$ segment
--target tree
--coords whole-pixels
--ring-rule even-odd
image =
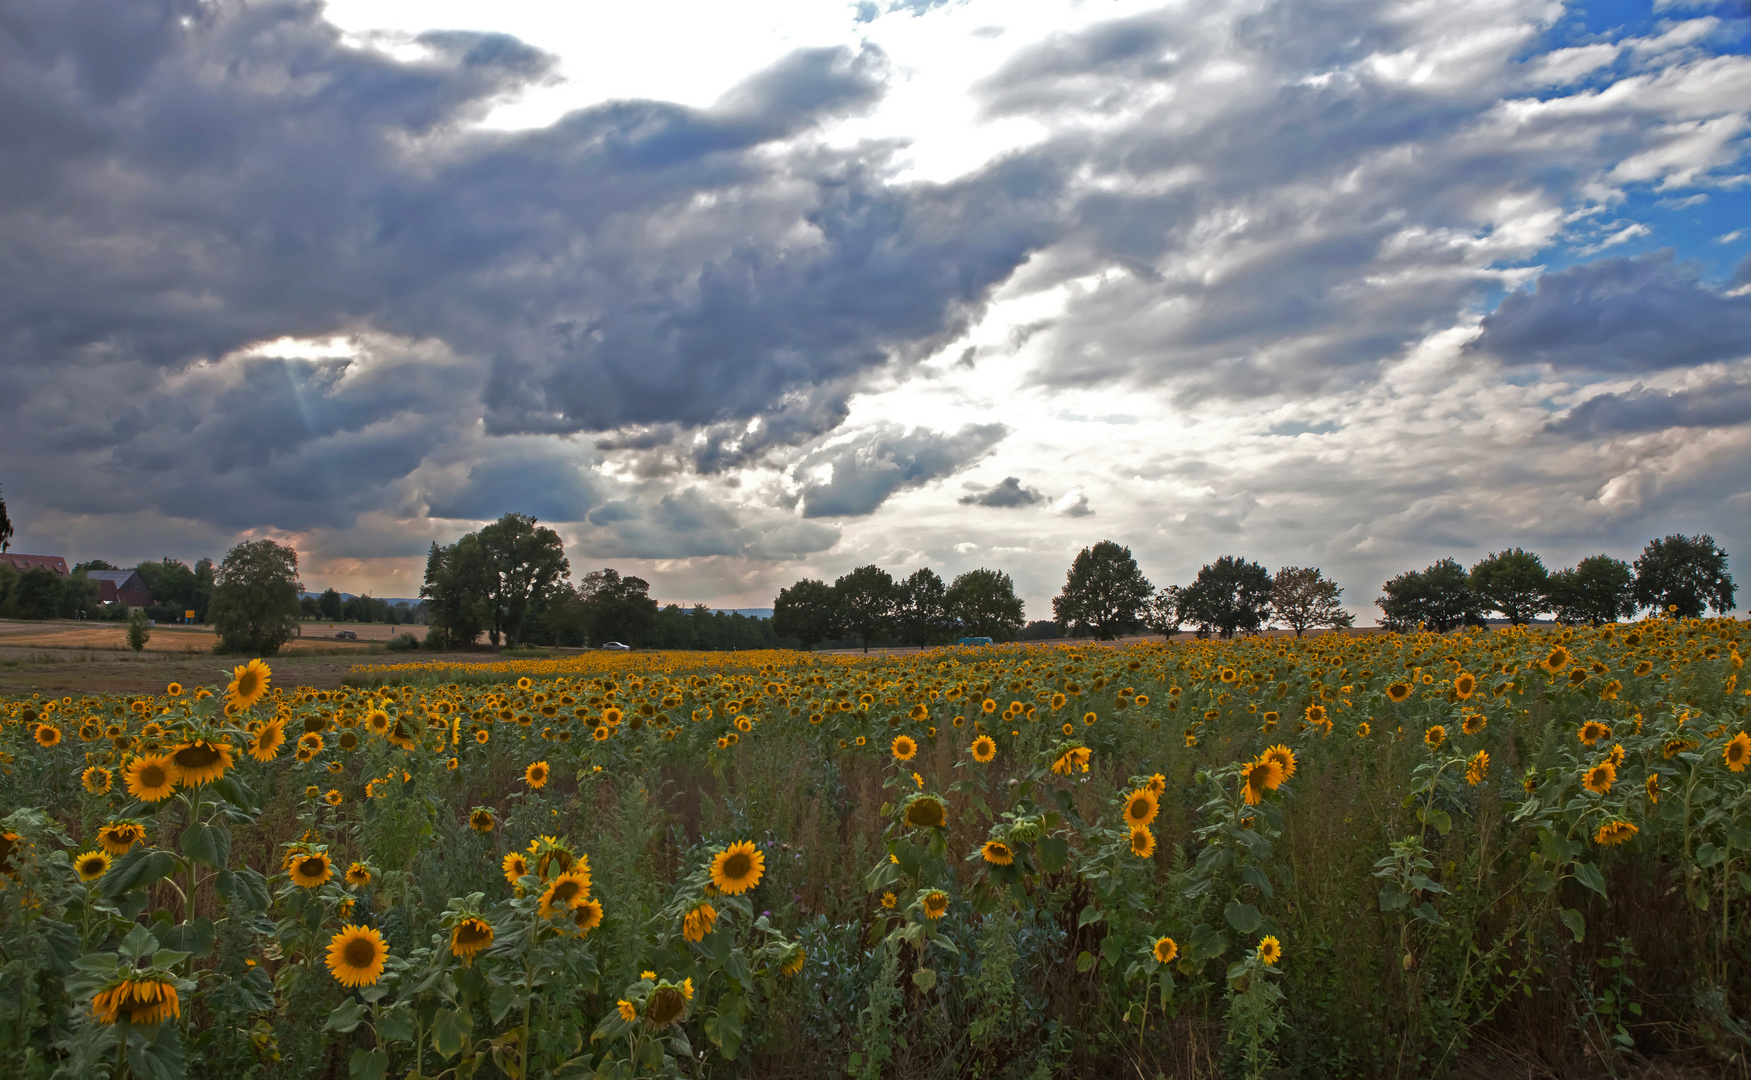
[[[1218,631],[1225,639],[1239,632],[1256,633],[1269,616],[1272,587],[1272,575],[1261,565],[1238,556],[1224,556],[1201,568],[1193,584],[1187,587],[1182,595],[1181,609],[1186,621],[1199,625],[1201,632]]]
[[[930,568],[920,568],[898,584],[895,612],[895,623],[902,643],[920,646],[938,644],[947,639],[952,627],[946,608],[947,584]]]
[[[871,641],[884,636],[894,616],[899,594],[898,587],[888,572],[872,564],[857,568],[836,580],[833,587],[842,627],[846,632],[861,640],[864,652],[868,652]]]
[[[99,588],[97,582],[90,580],[86,569],[78,569],[59,581],[60,591],[58,610],[60,617],[69,619],[87,617],[98,610]]]
[[[649,595],[649,583],[636,576],[622,577],[616,569],[607,568],[586,575],[578,592],[585,633],[592,644],[600,645],[608,641],[637,645],[646,644],[658,618],[658,604]]]
[[[560,536],[551,528],[539,527],[536,518],[512,511],[479,531],[479,544],[486,561],[486,598],[490,609],[489,639],[498,646],[501,634],[512,648],[521,640],[522,627],[530,614],[539,611],[550,600],[557,584],[571,573]]]
[[[1186,619],[1184,608],[1184,588],[1171,584],[1155,593],[1144,612],[1144,624],[1152,632],[1162,634],[1165,639],[1170,639],[1179,632]]]
[[[1547,590],[1547,599],[1558,620],[1566,624],[1588,622],[1595,626],[1634,616],[1638,606],[1633,596],[1634,576],[1630,563],[1601,554],[1580,560],[1575,567],[1557,571],[1550,575]]]
[[[150,632],[147,625],[148,620],[144,610],[137,609],[130,615],[128,628],[126,634],[126,642],[129,648],[138,653],[142,651],[150,638]]]
[[[945,606],[949,616],[964,636],[980,636],[1007,641],[1024,626],[1024,603],[1015,593],[1013,582],[1007,573],[981,568],[960,574],[949,587],[945,596]]]
[[[774,602],[773,622],[776,635],[796,639],[805,651],[810,651],[822,641],[835,637],[841,632],[836,595],[833,587],[820,580],[803,579],[780,591]]]
[[[72,573],[76,574],[95,570],[100,571],[115,571],[121,569],[102,559],[92,559],[75,565],[72,569]]]
[[[332,622],[342,621],[344,612],[345,600],[338,591],[330,587],[316,598],[316,604],[321,617]]]
[[[1419,624],[1430,630],[1442,632],[1467,624],[1482,624],[1482,604],[1469,586],[1469,576],[1456,559],[1446,558],[1421,571],[1407,571],[1384,584],[1382,596],[1376,601],[1383,613],[1383,626],[1398,633],[1415,630]]]
[[[154,600],[147,610],[149,618],[165,621],[181,620],[187,610],[196,611],[195,622],[205,621],[211,593],[211,560],[202,559],[197,564],[197,569],[192,569],[180,561],[166,557],[156,562],[143,562],[134,568],[145,583]]]
[[[1535,554],[1515,548],[1493,553],[1473,566],[1468,574],[1468,586],[1477,597],[1481,608],[1498,612],[1515,625],[1527,624],[1536,616],[1550,611],[1548,596],[1549,575],[1540,558]]]
[[[21,618],[33,620],[45,620],[55,618],[59,609],[62,591],[60,575],[39,566],[25,571],[20,577],[13,591],[14,603]]]
[[[215,573],[210,612],[220,640],[214,650],[223,653],[251,653],[270,657],[297,632],[298,599],[303,587],[298,579],[298,557],[294,548],[266,539],[243,542],[229,551]]]
[[[1135,632],[1143,627],[1142,613],[1154,594],[1154,587],[1142,574],[1129,548],[1104,539],[1090,548],[1084,548],[1073,560],[1060,595],[1053,600],[1054,619],[1076,637],[1087,631],[1099,640],[1109,640]]]
[[[1322,570],[1311,567],[1284,567],[1272,579],[1271,602],[1274,618],[1294,630],[1299,639],[1310,628],[1341,628],[1353,625],[1354,616],[1342,608],[1339,602],[1342,590],[1335,582],[1323,576]]]
[[[0,498],[0,553],[7,551],[14,533],[14,528],[8,515],[6,505],[2,496]]]
[[[1681,618],[1700,618],[1708,607],[1723,614],[1734,610],[1735,584],[1727,570],[1728,555],[1706,534],[1692,537],[1675,534],[1648,543],[1634,564],[1635,578],[1633,597],[1640,605],[1654,609],[1660,615],[1673,614]]]
[[[424,581],[419,593],[427,608],[431,628],[427,634],[428,645],[439,648],[458,648],[471,646],[487,626],[489,615],[485,594],[487,590],[487,564],[476,534],[468,534],[452,545],[442,546],[434,542],[430,547]],[[334,593],[336,616],[339,610],[338,593]],[[325,605],[332,588],[318,602]]]

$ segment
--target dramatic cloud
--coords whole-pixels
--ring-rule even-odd
[[[1554,433],[1579,438],[1608,438],[1621,434],[1699,427],[1730,427],[1751,424],[1751,382],[1731,381],[1685,390],[1667,392],[1639,389],[1623,393],[1603,394],[1587,399],[1549,427]]]
[[[1044,496],[1034,489],[1023,487],[1018,477],[1010,476],[991,488],[972,492],[957,501],[962,505],[972,505],[996,508],[1013,508],[1033,505],[1044,501]]]
[[[1002,424],[968,425],[953,435],[921,430],[907,431],[897,426],[885,427],[866,437],[820,449],[800,460],[798,473],[808,477],[825,473],[824,478],[807,481],[801,489],[803,517],[859,517],[873,513],[887,498],[897,492],[918,487],[961,470],[989,452],[1010,430]]]

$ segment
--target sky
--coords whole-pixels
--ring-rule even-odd
[[[1127,545],[1155,584],[1185,583],[1218,555],[1325,569],[1366,624],[1383,581],[1403,570],[1524,546],[1555,569],[1600,552],[1631,559],[1657,535],[1710,533],[1751,579],[1751,0],[1560,3],[1553,0],[795,0],[618,4],[541,0],[12,0],[0,15],[0,486],[18,532],[11,550],[117,562],[211,556],[263,535],[296,545],[307,587],[415,596],[427,551],[511,510],[533,514],[563,536],[575,576],[608,565],[646,578],[663,601],[766,608],[781,586],[875,562],[893,573],[1002,568],[1040,620],[1078,550],[1106,538]]]

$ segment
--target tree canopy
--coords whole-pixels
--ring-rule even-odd
[[[1294,630],[1298,638],[1308,629],[1348,627],[1352,625],[1355,617],[1341,607],[1340,598],[1343,590],[1316,567],[1283,567],[1272,578],[1270,603],[1274,620]]]
[[[1100,641],[1135,633],[1143,627],[1145,610],[1154,595],[1154,587],[1143,575],[1130,549],[1108,539],[1080,551],[1073,561],[1060,594],[1052,601],[1055,621],[1077,637],[1087,632]]]
[[[834,588],[820,580],[804,579],[780,591],[774,602],[773,626],[778,636],[797,639],[804,650],[811,650],[821,642],[834,637],[839,633],[838,608]]]
[[[272,655],[297,632],[300,591],[297,552],[290,546],[263,539],[241,543],[229,551],[216,571],[210,612],[219,640],[215,650],[224,653],[252,653],[262,656]]]
[[[1197,625],[1203,633],[1218,632],[1223,637],[1230,637],[1239,632],[1256,633],[1269,617],[1273,582],[1270,574],[1262,565],[1239,556],[1224,556],[1201,568],[1194,582],[1183,590],[1180,597],[1180,608],[1184,621]]]
[[[1402,632],[1416,629],[1419,624],[1430,630],[1442,632],[1461,626],[1482,623],[1482,602],[1469,586],[1469,575],[1457,560],[1447,557],[1421,571],[1406,571],[1383,585],[1384,594],[1375,601],[1383,613],[1383,624],[1389,629]]]
[[[1476,597],[1481,610],[1498,612],[1514,625],[1522,625],[1551,610],[1548,572],[1537,555],[1517,547],[1493,553],[1474,565],[1469,572],[1467,584]]]
[[[1547,587],[1547,597],[1557,619],[1566,624],[1589,623],[1594,626],[1634,616],[1638,608],[1634,595],[1634,571],[1628,562],[1601,554],[1580,560],[1575,567],[1559,570],[1550,575]]]
[[[857,568],[837,579],[833,587],[841,628],[861,642],[866,653],[871,643],[885,633],[896,610],[898,587],[889,573],[872,564]]]
[[[1722,614],[1733,610],[1736,585],[1727,570],[1728,556],[1709,535],[1688,536],[1675,534],[1649,542],[1634,563],[1635,579],[1633,594],[1635,601],[1663,615],[1669,613],[1686,618],[1701,617],[1708,607]]]
[[[1005,572],[981,568],[958,575],[945,594],[945,605],[950,618],[964,635],[990,637],[997,640],[1010,640],[1024,626],[1024,603],[1015,593],[1012,578]]]

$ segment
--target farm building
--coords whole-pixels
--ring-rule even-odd
[[[8,565],[21,574],[33,569],[43,568],[63,577],[69,576],[70,571],[65,558],[54,556],[45,556],[10,553],[0,553],[0,564]]]
[[[98,584],[98,601],[104,603],[119,601],[129,609],[148,606],[154,601],[145,582],[136,570],[103,571],[99,570],[86,571],[88,579]]]

